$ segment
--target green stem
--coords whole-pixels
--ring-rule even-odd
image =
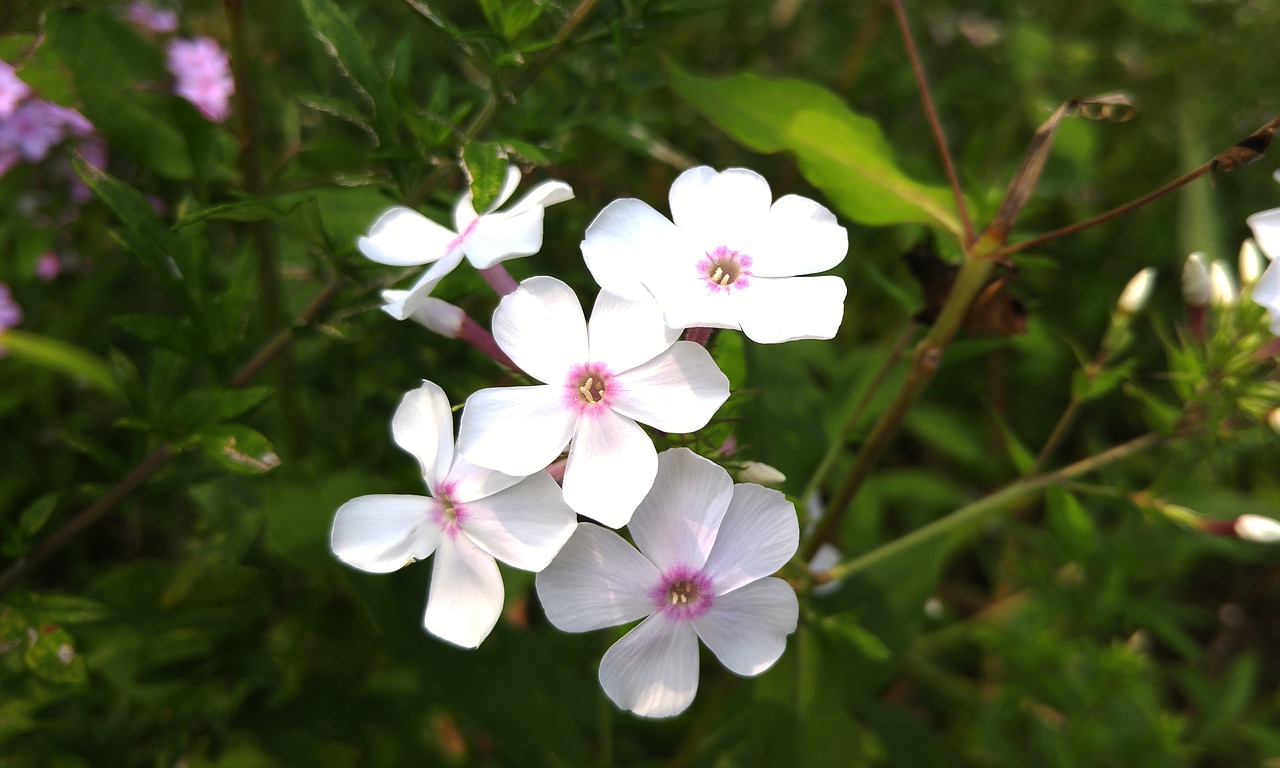
[[[998,243],[984,236],[973,246],[960,270],[939,316],[927,335],[917,344],[908,376],[890,406],[879,418],[856,456],[845,482],[828,504],[828,512],[803,549],[802,559],[809,562],[821,544],[831,537],[864,482],[877,464],[914,404],[938,370],[946,347],[960,328],[972,302],[986,283],[993,264],[986,256],[997,247]]]
[[[1142,452],[1161,443],[1171,436],[1150,433],[1055,471],[1017,481],[996,492],[956,510],[945,517],[924,526],[852,560],[829,569],[823,576],[823,582],[844,578],[872,568],[911,548],[936,539],[959,536],[981,523],[995,516],[1026,497],[1056,483],[1095,471],[1103,467]]]

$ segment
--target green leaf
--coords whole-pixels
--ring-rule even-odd
[[[187,357],[200,357],[207,347],[197,331],[185,322],[157,315],[141,314],[125,314],[111,318],[112,323],[128,333],[153,345],[165,347]]]
[[[175,421],[187,429],[195,429],[224,422],[238,417],[255,408],[273,395],[275,390],[270,387],[260,386],[241,389],[201,389],[190,392],[183,396],[173,408]]]
[[[83,624],[101,621],[113,617],[114,613],[109,607],[98,601],[74,595],[39,593],[23,593],[13,599],[12,606],[18,610],[33,624]]]
[[[38,676],[51,682],[62,684],[77,684],[85,682],[87,678],[87,670],[84,660],[76,650],[71,635],[61,628],[54,625],[47,625],[36,630],[36,639],[26,649],[23,660],[27,667]]]
[[[470,181],[470,189],[473,197],[472,204],[476,213],[483,213],[493,207],[504,185],[508,164],[501,146],[494,142],[470,142],[463,148],[462,157],[464,166]]]
[[[1018,474],[1024,476],[1030,473],[1035,464],[1035,457],[1000,414],[992,409],[991,416],[1001,430],[1006,451],[1014,467]]]
[[[208,456],[226,468],[246,474],[263,474],[279,466],[280,460],[269,440],[260,433],[244,425],[230,424],[211,427],[202,431],[197,437],[199,445]]]
[[[816,627],[832,640],[861,655],[874,661],[885,661],[892,655],[889,649],[877,636],[858,624],[856,617],[851,614],[839,614],[821,617],[816,623]]]
[[[366,97],[377,110],[387,102],[381,97],[385,87],[369,48],[357,31],[357,27],[337,3],[330,0],[301,0],[302,7],[315,35],[338,65],[344,76],[348,78],[361,94]]]
[[[1046,493],[1046,518],[1049,528],[1067,551],[1074,557],[1082,557],[1097,551],[1097,531],[1092,519],[1075,496],[1059,487],[1055,486],[1049,488]]]
[[[176,239],[161,220],[149,201],[141,192],[77,157],[73,163],[77,174],[112,211],[124,226],[120,233],[123,243],[152,271],[171,281],[182,281],[182,275],[173,259],[178,250]]]
[[[879,126],[871,119],[854,113],[834,94],[814,84],[797,80],[766,79],[748,73],[720,79],[695,78],[668,62],[668,74],[673,89],[691,105],[737,141],[755,151],[767,153],[793,152],[801,172],[810,183],[822,190],[842,215],[856,222],[876,226],[914,222],[939,226],[955,234],[961,231],[950,192],[946,187],[925,185],[910,178],[895,165],[892,150]]]
[[[42,496],[26,508],[20,515],[18,523],[18,533],[24,537],[31,537],[42,529],[57,506],[60,496],[60,492],[51,492]]]
[[[1121,384],[1132,372],[1134,365],[1131,360],[1118,365],[1100,370],[1090,377],[1082,370],[1077,370],[1073,376],[1072,391],[1072,396],[1078,400],[1085,401],[1096,399],[1105,395]]]
[[[117,397],[121,394],[113,377],[111,369],[105,361],[80,347],[58,340],[27,332],[10,329],[0,334],[0,343],[14,359],[19,359],[54,372],[75,378],[104,393]]]

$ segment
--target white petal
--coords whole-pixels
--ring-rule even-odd
[[[515,213],[538,207],[544,208],[551,205],[573,199],[574,195],[571,187],[566,183],[559,181],[548,181],[537,185],[512,206],[509,213]]]
[[[510,475],[526,476],[543,469],[557,458],[573,434],[577,419],[576,414],[564,406],[560,386],[545,385],[526,387],[491,388],[475,392],[467,400],[459,429],[458,450],[472,463]]]
[[[457,234],[412,209],[404,207],[395,207],[383,213],[372,225],[368,236],[360,237],[357,241],[358,249],[368,258],[379,263],[395,266],[409,266],[430,263],[442,257]]]
[[[453,417],[447,397],[441,388],[432,382],[424,380],[419,388],[405,394],[392,419],[392,436],[397,445],[418,459],[422,473],[429,489],[435,494],[437,481],[447,477],[453,458]]]
[[[733,482],[723,468],[685,448],[665,450],[658,458],[659,469],[651,491],[638,508],[629,526],[632,536],[641,552],[662,571],[681,566],[701,570],[710,554],[723,518],[733,495]]]
[[[509,214],[490,214],[482,217],[468,232],[462,243],[462,247],[471,263],[478,269],[486,269],[505,260],[530,255],[538,252],[542,246],[543,236],[544,208],[534,207],[529,209]]]
[[[662,311],[650,297],[640,301],[632,301],[602,290],[596,300],[588,326],[589,359],[607,364],[613,372],[626,371],[648,362],[672,346],[680,334],[679,330],[669,329],[663,321]]]
[[[680,341],[648,363],[617,376],[612,405],[617,412],[666,432],[675,433],[693,432],[704,427],[729,395],[729,382],[706,349],[695,342]]]
[[[619,199],[606,206],[589,226],[581,246],[585,262],[593,277],[602,289],[632,300],[643,300],[651,297],[644,284],[650,271],[682,254],[695,265],[699,255],[682,236],[674,224],[644,202],[636,199]]]
[[[741,317],[748,292],[752,290],[758,281],[752,279],[748,288],[734,288],[728,291],[711,291],[707,280],[701,276],[694,260],[680,270],[652,271],[646,283],[664,312],[664,323],[673,328],[705,327],[737,329],[741,327]]]
[[[790,585],[781,579],[768,578],[744,586],[730,593],[718,596],[708,613],[691,621],[697,633],[725,667],[737,675],[756,676],[771,667],[785,650],[786,637],[797,628],[798,601]]]
[[[1251,229],[1258,246],[1268,258],[1274,261],[1280,258],[1280,208],[1263,211],[1246,217],[1246,222]]]
[[[797,516],[794,507],[781,492],[752,484],[734,485],[732,497],[704,569],[713,582],[717,596],[774,573],[784,565],[797,551],[799,533]]]
[[[439,282],[461,262],[464,256],[460,249],[453,249],[424,272],[408,291],[384,291],[382,297],[387,303],[381,309],[398,320],[404,320],[420,308]]]
[[[429,519],[437,504],[429,497],[406,495],[369,495],[352,499],[341,506],[336,512],[330,536],[331,549],[337,557],[347,564],[371,573],[390,573],[416,560],[425,559],[437,548],[442,531]]]
[[[750,268],[754,276],[771,277],[783,277],[821,272],[840,263],[848,252],[848,234],[828,209],[809,199],[795,195],[787,195],[775,202],[757,235],[745,247],[753,262]]]
[[[424,620],[424,629],[440,638],[465,648],[477,648],[495,626],[502,610],[504,593],[502,579],[494,559],[476,546],[468,537],[458,532],[453,536],[446,536],[441,542],[435,559]]]
[[[572,534],[576,526],[576,516],[563,501],[560,488],[547,472],[542,471],[499,493],[466,503],[460,526],[481,548],[503,562],[523,570],[538,571],[546,567]]]
[[[428,295],[410,315],[413,320],[435,333],[448,338],[457,338],[460,334],[467,316],[464,310],[443,300]],[[383,297],[393,303],[408,296],[410,292],[394,291],[383,291]],[[388,294],[393,295],[389,299]]]
[[[696,693],[699,671],[696,633],[688,622],[673,622],[661,614],[655,614],[630,631],[607,651],[601,661],[599,679],[606,694],[619,707],[645,717],[659,718],[677,715],[689,706]]]
[[[656,451],[649,436],[632,420],[606,409],[600,409],[599,413],[581,417],[571,444],[563,482],[564,500],[576,512],[614,528],[627,524],[634,511],[651,487],[658,465]]]
[[[753,279],[750,287],[744,294],[747,299],[741,315],[742,330],[747,337],[758,343],[777,343],[801,339],[830,339],[836,335],[843,317],[846,286],[842,278],[832,276],[773,278]]]
[[[453,463],[444,480],[444,486],[441,490],[449,494],[451,498],[464,503],[490,496],[509,488],[524,479],[525,475],[510,475],[477,465],[469,461],[457,450],[454,456]]]
[[[588,351],[586,322],[576,295],[570,287],[556,278],[540,276],[524,280],[516,290],[502,298],[493,318],[493,334],[500,348],[526,373],[542,382],[562,387],[571,367],[587,361]]]
[[[584,632],[623,624],[647,615],[655,609],[655,602],[650,593],[658,584],[661,574],[645,557],[613,531],[591,523],[580,523],[571,537],[548,567],[537,575],[535,583],[540,602],[551,624],[564,632]]]
[[[748,243],[767,219],[773,196],[767,182],[761,175],[747,169],[732,168],[710,177],[703,168],[695,168],[682,174],[673,185],[670,196],[673,219],[679,228],[691,234],[699,245],[709,250],[722,246],[738,251]]]

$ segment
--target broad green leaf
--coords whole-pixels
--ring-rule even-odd
[[[0,333],[0,343],[14,359],[19,359],[60,374],[71,376],[106,394],[119,397],[120,392],[113,377],[110,366],[100,358],[85,350],[69,343],[32,333],[10,329]]]
[[[208,428],[199,434],[198,441],[206,455],[225,467],[234,471],[249,474],[263,474],[279,466],[280,460],[269,440],[260,433],[246,426],[237,424],[226,424]]]
[[[464,146],[462,154],[463,163],[470,181],[470,188],[473,198],[472,203],[476,213],[484,213],[492,207],[503,187],[506,175],[507,162],[501,146],[493,142],[472,142]]]
[[[881,226],[913,222],[939,226],[955,234],[961,231],[948,188],[923,184],[908,177],[894,162],[892,149],[875,121],[851,111],[837,96],[819,86],[799,80],[766,79],[748,73],[720,79],[706,79],[693,76],[668,63],[671,87],[697,110],[740,143],[758,152],[793,152],[801,172],[810,183],[822,190],[838,211],[851,220],[868,225]]]

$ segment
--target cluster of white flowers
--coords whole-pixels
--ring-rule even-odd
[[[605,654],[599,672],[603,690],[618,706],[646,717],[667,717],[687,709],[697,689],[699,637],[728,669],[740,675],[758,675],[776,662],[797,622],[798,602],[790,584],[772,576],[797,552],[799,531],[795,508],[781,493],[754,483],[734,484],[725,468],[683,447],[658,453],[642,423],[664,433],[692,433],[706,426],[730,394],[728,380],[702,343],[679,339],[683,329],[738,329],[757,343],[833,338],[842,320],[846,286],[840,277],[810,275],[837,265],[847,253],[847,233],[829,210],[794,194],[775,200],[765,179],[748,170],[698,167],[681,174],[670,190],[671,221],[635,198],[611,202],[588,228],[582,247],[587,266],[601,287],[588,322],[574,290],[556,278],[538,275],[516,285],[500,263],[542,249],[544,207],[573,198],[571,187],[557,180],[540,184],[507,211],[499,211],[521,180],[513,167],[490,210],[477,214],[468,192],[456,204],[452,231],[409,208],[392,208],[379,217],[357,246],[369,259],[392,266],[431,265],[410,289],[384,292],[384,311],[398,319],[414,318],[435,331],[469,341],[539,384],[479,390],[466,399],[455,447],[452,412],[443,389],[431,381],[406,394],[391,423],[395,443],[419,460],[429,496],[375,495],[351,499],[336,512],[330,544],[340,560],[368,572],[384,573],[436,554],[424,624],[426,631],[462,647],[477,647],[502,614],[503,587],[496,561],[537,573],[536,590],[551,624],[567,632],[589,631],[645,618]],[[502,296],[488,331],[430,292],[466,258]],[[627,526],[635,548],[614,530]]]

